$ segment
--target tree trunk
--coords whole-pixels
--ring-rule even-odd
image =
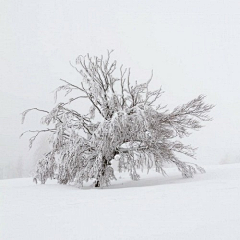
[[[100,187],[100,179],[99,181],[100,177],[104,176],[105,172],[106,166],[107,165],[103,164],[103,168],[100,174],[99,175],[97,181],[96,179],[95,187]]]
[[[100,187],[100,181],[98,179],[95,184],[95,187]]]
[[[105,174],[106,167],[109,165],[111,165],[110,161],[109,161],[104,157],[103,156],[104,161],[103,162],[102,170],[97,179],[95,183],[95,187],[100,187],[100,180],[99,182],[100,177],[104,176]]]

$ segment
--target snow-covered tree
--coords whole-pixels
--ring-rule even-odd
[[[67,96],[72,92],[79,93],[78,97],[71,98],[67,101],[58,103],[52,110],[48,111],[35,108],[29,109],[23,112],[22,117],[23,122],[28,112],[34,110],[40,111],[45,114],[40,121],[49,127],[43,130],[29,131],[35,133],[30,139],[30,147],[38,135],[43,132],[52,133],[49,143],[51,148],[37,164],[35,181],[39,180],[44,184],[48,178],[56,178],[60,184],[66,184],[73,181],[80,186],[85,182],[92,180],[95,187],[109,186],[111,180],[115,179],[114,170],[111,166],[112,159],[117,160],[119,171],[128,171],[132,180],[138,180],[140,176],[137,170],[145,168],[150,169],[154,167],[156,171],[165,174],[163,163],[174,163],[185,178],[193,177],[197,170],[204,173],[204,169],[194,164],[180,161],[176,153],[181,153],[190,157],[194,158],[195,151],[192,147],[181,142],[181,138],[189,136],[191,130],[197,130],[202,127],[201,122],[211,120],[207,113],[214,107],[204,103],[204,96],[201,95],[189,102],[177,107],[172,112],[156,104],[162,93],[161,87],[153,92],[148,88],[153,76],[146,82],[142,84],[132,84],[130,80],[130,69],[124,69],[122,65],[117,72],[117,61],[110,61],[111,51],[105,59],[101,57],[79,56],[76,60],[76,65],[72,65],[82,77],[78,84],[73,84],[68,81],[60,79],[65,83],[56,89],[55,98],[59,91],[65,91]],[[81,101],[85,97],[91,104],[89,112],[85,114],[70,107],[73,101]]]

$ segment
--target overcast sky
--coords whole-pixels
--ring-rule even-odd
[[[76,57],[88,53],[95,55],[106,54],[107,50],[115,49],[112,57],[125,66],[131,68],[133,81],[137,80],[143,81],[148,79],[153,68],[154,72],[153,87],[161,86],[165,92],[162,98],[162,102],[172,108],[177,105],[187,102],[200,94],[207,95],[206,102],[217,105],[211,114],[214,120],[206,124],[205,128],[193,135],[186,141],[199,148],[197,153],[198,163],[217,163],[227,157],[234,159],[240,157],[240,94],[240,66],[240,0],[232,1],[211,0],[187,1],[183,0],[131,1],[90,1],[70,0],[66,1],[43,0],[39,1],[27,0],[1,0],[0,5],[0,46],[1,64],[0,79],[1,83],[0,94],[1,111],[0,116],[0,128],[1,132],[0,147],[0,163],[15,161],[21,154],[28,160],[34,156],[28,152],[25,140],[18,140],[19,133],[27,128],[39,128],[38,116],[32,113],[24,126],[20,126],[20,113],[27,108],[37,106],[48,109],[54,105],[52,92],[60,83],[58,78],[63,78],[78,84],[80,78],[70,66],[69,61],[74,62]]]

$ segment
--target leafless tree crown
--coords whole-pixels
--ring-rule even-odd
[[[52,134],[49,142],[51,149],[37,164],[35,181],[39,180],[44,184],[48,178],[57,178],[59,183],[63,184],[74,182],[80,186],[86,181],[93,180],[96,187],[109,185],[111,180],[116,179],[111,164],[112,159],[118,160],[119,171],[128,171],[133,180],[139,180],[137,169],[150,168],[154,167],[156,171],[165,174],[163,163],[174,163],[182,173],[183,177],[193,177],[197,170],[204,173],[204,169],[195,164],[185,163],[177,158],[176,153],[180,153],[194,158],[195,149],[177,140],[190,135],[190,130],[199,130],[202,122],[211,120],[208,115],[213,106],[204,103],[205,96],[201,95],[189,102],[177,107],[173,111],[169,111],[164,107],[156,104],[162,94],[161,88],[151,92],[149,88],[153,75],[144,84],[131,84],[130,77],[130,70],[121,66],[117,73],[117,62],[110,59],[111,51],[106,58],[101,57],[79,56],[76,60],[76,64],[71,64],[81,76],[82,80],[77,84],[73,84],[66,80],[60,79],[64,83],[55,90],[55,100],[59,91],[65,91],[66,96],[74,91],[79,93],[77,97],[71,98],[67,101],[58,103],[52,110],[48,111],[36,108],[28,109],[22,113],[22,123],[29,111],[41,111],[44,115],[40,121],[47,126],[53,126],[39,131],[27,131],[35,134],[30,139],[30,148],[38,135],[42,132],[48,132]],[[90,101],[91,106],[87,115],[70,108],[72,102],[81,100],[83,97]],[[95,113],[101,116],[102,121],[96,122]]]

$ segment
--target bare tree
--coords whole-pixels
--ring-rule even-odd
[[[57,88],[55,94],[56,99],[58,91],[65,91],[67,95],[74,91],[80,93],[77,97],[71,98],[67,101],[58,103],[51,111],[42,110],[37,108],[28,109],[21,114],[23,122],[27,112],[34,110],[43,112],[42,124],[54,126],[44,130],[28,131],[35,134],[30,138],[30,147],[38,135],[43,132],[50,132],[52,137],[50,141],[51,149],[37,164],[35,181],[39,180],[44,184],[48,178],[57,178],[60,184],[65,184],[69,182],[75,182],[82,186],[84,182],[93,179],[95,187],[109,186],[111,180],[116,179],[110,162],[115,158],[119,163],[119,171],[128,171],[133,180],[139,180],[137,169],[146,166],[148,170],[153,167],[159,172],[165,174],[163,167],[163,162],[174,163],[181,172],[184,177],[193,177],[197,170],[204,172],[203,168],[191,163],[187,163],[179,160],[175,153],[181,153],[190,157],[194,158],[195,150],[190,146],[183,144],[180,139],[189,135],[191,130],[197,130],[202,127],[201,122],[211,120],[207,114],[214,107],[203,102],[205,96],[201,95],[189,102],[177,107],[172,111],[166,110],[166,107],[156,106],[155,104],[162,94],[161,88],[150,92],[149,85],[152,79],[152,74],[148,81],[142,84],[136,83],[132,85],[130,81],[130,69],[126,69],[121,66],[117,78],[117,62],[110,59],[111,53],[109,51],[106,60],[102,57],[79,56],[76,60],[76,65],[72,65],[83,79],[77,84],[73,84],[68,81],[61,79],[64,84]],[[88,114],[84,114],[70,108],[70,104],[74,101],[80,100],[85,97],[91,104]],[[95,113],[101,116],[101,121],[96,121]]]

